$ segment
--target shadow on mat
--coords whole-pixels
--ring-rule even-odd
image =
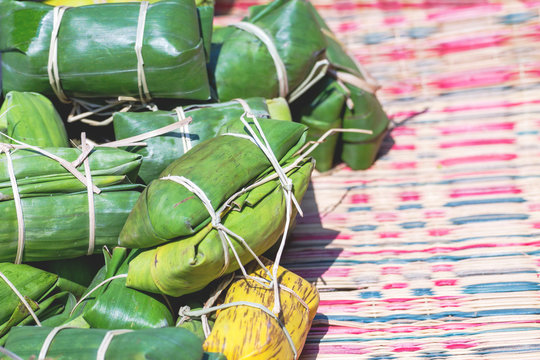
[[[340,232],[332,229],[325,228],[322,222],[326,216],[333,216],[335,210],[344,200],[349,192],[346,192],[333,203],[321,209],[316,201],[313,185],[311,181],[301,204],[304,213],[304,217],[297,216],[296,220],[297,224],[287,244],[284,255],[284,266],[305,279],[311,283],[317,282],[320,292],[332,291],[331,286],[328,282],[327,276],[336,277],[328,272],[336,263],[337,259],[344,249],[336,246],[326,248],[339,237]],[[317,354],[319,350],[319,344],[329,329],[325,324],[326,316],[318,312],[314,325],[309,333],[303,353],[309,358],[309,354]]]

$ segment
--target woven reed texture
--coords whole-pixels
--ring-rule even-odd
[[[313,1],[332,29],[383,86],[378,96],[397,125],[384,142],[381,158],[368,171],[354,172],[342,165],[329,174],[315,174],[303,204],[305,215],[298,223],[284,259],[285,266],[318,285],[321,292],[321,305],[301,359],[447,359],[458,360],[540,359],[540,185],[540,45],[540,1],[365,1]],[[217,20],[224,24],[242,17],[248,7],[264,1],[222,1],[217,8],[230,14]]]

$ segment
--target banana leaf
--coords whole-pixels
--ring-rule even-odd
[[[202,360],[204,355],[202,348],[201,340],[187,330],[171,327],[172,328],[149,329],[136,330],[114,336],[106,352],[105,359],[169,359]],[[108,330],[100,329],[89,329],[65,328],[56,334],[47,352],[47,358],[62,360],[95,360],[97,352]],[[53,329],[48,327],[20,327],[12,330],[6,341],[5,348],[23,358],[37,357],[46,338]],[[6,358],[0,355],[0,359]]]
[[[350,99],[354,105],[350,108],[346,107],[343,119],[343,129],[365,129],[373,131],[373,135],[357,133],[343,133],[342,137],[343,143],[343,148],[341,156],[342,160],[354,170],[366,169],[372,165],[389,126],[389,120],[377,98],[374,94],[359,88],[351,84],[345,83],[350,92]],[[366,80],[361,70],[353,58],[347,53],[343,44],[338,40],[318,13],[313,5],[309,4],[313,13],[325,35],[326,47],[326,56],[335,70],[342,71],[353,75],[361,79]]]
[[[75,297],[68,290],[74,290],[72,286],[66,285],[61,278],[54,274],[23,264],[0,263],[0,270],[24,297],[42,324],[54,326],[59,325],[67,319],[71,310],[75,304]],[[6,335],[12,327],[28,324],[34,324],[34,320],[25,306],[4,280],[0,279],[0,319],[0,345],[4,343]]]
[[[28,196],[32,194],[44,194],[80,191],[87,188],[62,166],[59,162],[31,149],[19,149],[11,153],[15,178],[23,196]],[[142,156],[118,149],[102,147],[96,147],[88,157],[88,161],[92,176],[96,186],[108,186],[134,180],[142,161]],[[5,154],[0,154],[0,200],[7,200],[12,199],[12,189],[8,171],[8,162]],[[43,148],[48,152],[70,162],[75,161],[81,153],[81,150],[73,148]],[[84,166],[80,165],[77,169],[84,174]]]
[[[205,48],[206,58],[209,59],[212,31],[212,26],[214,11],[214,2],[205,0],[196,0],[195,2],[197,7],[201,28],[201,34]],[[46,4],[53,6],[71,6],[69,7],[83,6],[96,4],[95,0],[48,0],[43,2]],[[134,2],[134,0],[104,0],[99,3],[119,3]],[[154,3],[160,0],[150,0],[149,3]]]
[[[184,107],[185,115],[193,118],[188,126],[189,134],[185,134],[179,130],[145,140],[146,146],[132,147],[125,149],[131,152],[142,155],[143,161],[138,176],[147,184],[158,177],[161,172],[169,165],[184,154],[183,136],[188,136],[192,146],[212,137],[228,131],[229,123],[240,122],[240,117],[244,112],[242,106],[236,102]],[[180,121],[175,111],[156,111],[154,112],[115,112],[113,119],[115,135],[118,140],[148,132]],[[246,100],[253,112],[259,117],[268,117],[272,115],[268,110],[272,109],[279,117],[274,119],[287,118],[288,106],[286,102],[265,100],[260,97]]]
[[[230,27],[221,32],[214,41],[212,60],[210,64],[210,71],[213,75],[217,94],[220,101],[257,96],[272,98],[279,96],[279,83],[274,62],[266,46],[254,35],[242,30]],[[325,40],[318,24],[312,13],[308,2],[304,0],[276,0],[263,7],[256,7],[257,11],[252,10],[249,17],[244,20],[261,28],[273,41],[281,59],[285,65],[289,92],[280,96],[290,94],[308,77],[316,62],[324,56]]]
[[[51,102],[47,98],[37,93],[12,91],[7,94],[0,110],[0,131],[7,134],[10,137],[28,144],[41,147],[69,147],[67,133],[61,118]],[[8,143],[12,142],[7,137],[1,140]]]
[[[316,141],[327,131],[334,128],[341,128],[347,94],[341,86],[331,76],[326,76],[303,96],[293,104],[294,119],[295,118],[308,127],[307,141]],[[325,142],[321,143],[310,155],[316,160],[316,169],[322,172],[330,170],[333,166],[335,152],[337,144],[339,138],[339,134],[335,134],[328,137]]]
[[[161,176],[184,176],[199,186],[209,198],[215,210],[233,194],[266,172],[271,171],[271,164],[261,149],[250,140],[234,136],[224,135],[201,142],[186,154],[171,164],[162,172]],[[144,248],[164,243],[188,235],[194,234],[207,225],[210,221],[210,216],[205,206],[190,190],[172,181],[159,179],[151,182],[141,195],[120,234],[119,245],[131,248]],[[296,123],[262,118],[259,123],[278,161],[284,162],[305,143],[305,126]],[[244,126],[241,122],[229,125],[228,132],[241,132]]]
[[[126,284],[127,286],[150,292],[161,293],[173,296],[179,296],[200,290],[218,277],[224,265],[224,252],[218,232],[208,224],[195,234],[148,250],[138,250],[130,264]],[[230,211],[221,219],[224,226],[242,237],[254,252],[259,255],[269,249],[280,237],[284,230],[286,219],[286,204],[284,192],[278,181],[274,180],[252,190],[240,209]],[[308,185],[313,166],[312,162],[306,160],[303,164],[287,173],[294,185],[294,194],[300,202]],[[252,260],[252,256],[240,242],[231,238],[241,262],[245,264]],[[240,268],[229,248],[230,263],[225,273],[232,272]],[[296,210],[293,206],[292,217],[296,216]]]
[[[172,310],[168,307],[166,299],[162,296],[157,296],[129,288],[125,286],[125,278],[119,278],[109,282],[96,290],[83,302],[84,306],[80,312],[85,321],[93,328],[112,329],[132,329],[155,328],[175,326]],[[104,251],[106,263],[104,271],[99,272],[92,284],[98,284],[102,281],[116,275],[127,273],[129,259],[126,248],[116,247],[111,255]],[[93,289],[92,285],[89,289]]]
[[[213,329],[202,347],[207,351],[221,351],[228,359],[294,359],[294,352],[279,323],[260,309],[246,306],[234,306],[219,311]],[[291,293],[284,290],[280,291],[281,310],[280,319],[289,333],[297,354],[301,352],[319,304],[319,295],[315,286],[295,274],[280,266],[277,273],[280,283],[295,292],[307,307],[302,304],[298,298]],[[262,305],[271,311],[275,301],[273,288],[267,288],[250,279],[242,279],[234,281],[228,290],[223,304],[233,303],[243,301]],[[256,264],[251,263],[249,275],[270,280],[265,271]],[[271,271],[273,264],[267,260],[267,269]]]
[[[89,5],[68,9],[63,16],[58,36],[58,72],[62,89],[68,97],[83,98],[97,98],[127,96],[139,97],[137,62],[135,47],[140,7],[139,3]],[[210,95],[206,66],[206,58],[196,6],[193,0],[166,0],[149,5],[146,17],[142,52],[144,63],[144,72],[149,91],[153,98],[168,98],[198,100],[208,100]],[[0,4],[0,51],[2,55],[3,91],[35,91],[50,97],[55,95],[49,81],[47,68],[53,23],[53,7],[45,4],[28,1],[3,0]]]
[[[64,288],[68,284],[78,284],[80,291],[69,290],[78,298],[80,298],[90,285],[98,272],[104,264],[103,257],[97,254],[90,256],[83,256],[78,258],[39,262],[33,262],[32,266],[57,275],[59,276],[59,283]]]
[[[89,208],[86,190],[81,193],[65,194],[25,198],[21,199],[24,224],[24,237],[25,241],[23,257],[23,262],[54,260],[79,257],[87,253],[89,237]],[[115,246],[121,229],[140,194],[133,185],[118,185],[102,189],[102,194],[94,194],[94,211],[96,220],[95,233],[95,253],[103,246]],[[14,201],[0,201],[0,261],[13,261],[16,255],[18,240],[18,223]]]

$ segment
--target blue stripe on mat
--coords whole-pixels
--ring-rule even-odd
[[[497,204],[500,203],[522,203],[527,201],[520,197],[513,197],[511,198],[486,199],[477,199],[471,200],[455,201],[449,202],[444,205],[446,207],[455,207],[473,205]]]
[[[428,314],[409,314],[405,313],[385,316],[370,317],[366,317],[351,315],[316,315],[315,319],[328,319],[338,321],[346,321],[366,323],[387,322],[398,320],[408,320],[417,321],[436,320],[443,319],[448,322],[455,321],[460,321],[465,318],[466,319],[478,318],[496,316],[513,316],[536,315],[540,315],[540,308],[517,308],[515,309],[482,310],[470,312],[454,311],[450,311]]]

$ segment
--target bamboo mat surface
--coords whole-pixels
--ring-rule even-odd
[[[301,359],[428,359],[475,360],[540,359],[540,70],[540,1],[368,0],[363,1],[312,1],[337,35],[383,86],[377,95],[396,124],[385,141],[378,162],[367,171],[355,172],[341,165],[329,174],[315,174],[302,206],[306,215],[299,220],[283,261],[285,266],[319,286],[321,305]],[[228,14],[217,19],[222,24],[241,19],[248,7],[264,1],[220,1],[217,9]]]

